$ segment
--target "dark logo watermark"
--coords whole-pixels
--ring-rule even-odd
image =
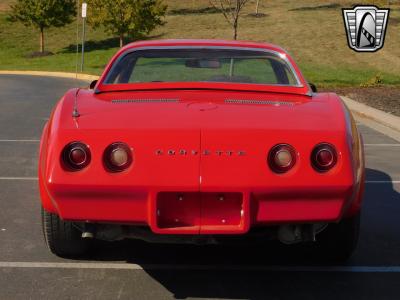
[[[375,6],[356,6],[352,9],[343,9],[343,16],[348,40],[348,44],[350,48],[358,52],[374,52],[383,48],[389,14],[390,9],[380,9]]]

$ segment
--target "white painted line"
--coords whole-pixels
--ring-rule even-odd
[[[233,271],[260,271],[283,272],[334,272],[357,273],[400,273],[400,266],[271,266],[249,265],[197,265],[155,264],[143,265],[123,263],[67,263],[45,262],[0,262],[0,268],[41,268],[64,269],[105,269],[128,270],[201,270],[210,270]]]
[[[400,144],[364,144],[364,146],[370,146],[385,147],[400,147]]]
[[[36,177],[0,177],[0,180],[24,180],[31,181],[38,180],[38,178]]]
[[[388,184],[393,183],[391,184],[396,184],[400,183],[400,181],[389,181],[391,180],[385,181],[378,181],[368,180],[364,183],[371,184]]]
[[[14,139],[0,139],[0,142],[26,142],[30,143],[28,142],[36,143],[40,142],[40,140],[34,139],[22,139],[18,140]]]

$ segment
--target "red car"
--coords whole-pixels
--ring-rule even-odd
[[[87,252],[93,238],[111,241],[127,238],[137,238],[152,242],[193,243],[222,243],[232,240],[254,240],[261,242],[275,238],[286,244],[304,242],[330,258],[344,259],[350,256],[357,243],[365,173],[362,141],[351,113],[337,95],[332,93],[317,93],[315,87],[306,81],[293,59],[280,47],[263,43],[213,40],[161,40],[132,43],[120,50],[109,63],[100,79],[90,85],[90,89],[74,89],[67,92],[58,103],[43,131],[40,148],[39,179],[42,207],[43,232],[49,249],[58,256],[74,256]]]

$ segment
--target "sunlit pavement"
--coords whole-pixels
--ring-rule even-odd
[[[99,243],[93,256],[79,260],[69,260],[57,258],[49,252],[44,243],[40,225],[40,205],[37,184],[37,158],[40,134],[43,126],[58,98],[70,87],[87,85],[87,83],[55,78],[0,75],[0,299],[78,299],[162,299],[181,298],[271,299],[400,299],[400,143],[359,123],[364,138],[367,163],[367,181],[359,247],[353,257],[346,265],[317,265],[286,248],[266,247],[225,247],[147,244],[139,241],[128,241],[112,243]]]

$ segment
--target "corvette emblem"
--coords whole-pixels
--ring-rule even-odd
[[[183,156],[190,155],[194,156],[199,154],[200,152],[197,150],[191,150],[181,149],[177,150],[173,149],[169,149],[165,150],[161,149],[157,149],[154,153],[158,156],[166,155],[170,156],[174,156],[176,155]],[[213,151],[209,150],[203,150],[200,155],[208,156],[212,155],[223,156],[235,156],[233,155],[240,156],[245,156],[246,152],[242,150],[235,151],[231,150],[217,150]]]
[[[380,9],[375,6],[357,6],[352,9],[343,9],[343,16],[348,40],[348,44],[350,48],[358,52],[373,52],[383,48],[389,12],[389,9]]]

